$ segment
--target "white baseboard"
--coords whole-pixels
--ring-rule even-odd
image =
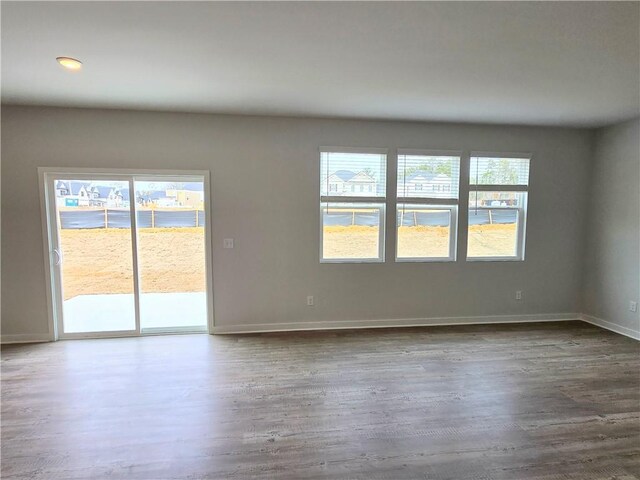
[[[636,340],[640,340],[640,332],[623,326],[618,325],[600,318],[585,314],[580,314],[580,320],[625,336],[632,338]]]
[[[26,334],[4,335],[0,336],[0,343],[3,344],[28,343],[37,343],[48,342],[52,341],[51,335],[47,333],[48,334]]]
[[[557,314],[498,315],[493,316],[447,317],[370,320],[336,321],[253,324],[215,326],[213,332],[215,334],[232,334],[323,330],[406,327],[489,324],[546,322],[580,320],[640,341],[640,331],[636,331],[590,315],[574,313],[559,313]],[[15,335],[1,335],[0,344],[29,343],[39,343],[52,341],[50,334],[19,334]]]
[[[578,320],[580,316],[576,313],[561,313],[555,314],[505,315],[464,317],[445,317],[398,319],[370,320],[338,321],[304,322],[233,325],[214,326],[213,334],[228,334],[295,331],[352,329],[369,328],[382,328],[426,326],[466,325],[481,324],[518,323],[544,322]]]

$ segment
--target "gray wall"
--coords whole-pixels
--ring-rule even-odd
[[[584,313],[629,330],[640,336],[640,313],[629,311],[629,301],[640,301],[640,119],[628,122],[598,130],[596,134],[594,159],[590,192],[590,211],[588,227],[583,309]]]
[[[252,324],[472,316],[569,313],[579,311],[588,178],[593,140],[591,131],[573,129],[230,116],[27,107],[4,107],[2,113],[2,335],[47,333],[48,329],[37,166],[172,169],[209,169],[212,176],[215,325],[224,327]],[[387,262],[383,264],[319,264],[319,202],[319,145],[389,147],[389,180],[394,178],[395,149],[401,147],[533,153],[526,252],[526,261],[518,262],[406,264],[393,262],[394,231],[387,231]],[[459,252],[466,247],[466,212],[461,208]],[[222,250],[222,238],[235,237],[234,250]],[[306,307],[306,295],[316,295],[315,307]],[[388,196],[395,196],[395,182],[389,181]],[[514,300],[515,289],[523,290],[523,301]],[[395,213],[388,212],[388,223]]]

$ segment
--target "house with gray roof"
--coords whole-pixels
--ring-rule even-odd
[[[400,182],[398,186],[399,196],[410,197],[438,197],[449,196],[456,186],[452,184],[452,177],[443,173],[437,173],[424,170],[418,170],[408,175],[405,180]]]
[[[332,196],[371,196],[375,194],[377,190],[377,183],[374,177],[366,171],[355,172],[342,169],[344,170],[338,170],[326,177],[323,183],[327,186],[327,195]]]
[[[73,180],[58,180],[55,185],[56,195],[60,202],[67,206],[96,206],[119,207],[125,207],[129,205],[129,191],[125,188],[120,188],[93,182]]]

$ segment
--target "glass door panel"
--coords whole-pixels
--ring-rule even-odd
[[[205,237],[204,185],[202,177],[195,179],[176,178],[173,182],[164,177],[134,178],[140,299],[140,324],[142,332],[165,331],[205,331],[207,324]]]
[[[57,240],[57,246],[54,250],[54,262],[59,271],[63,319],[63,334],[72,334],[94,332],[136,332],[136,324],[131,220],[129,195],[130,181],[101,179],[53,179]]]

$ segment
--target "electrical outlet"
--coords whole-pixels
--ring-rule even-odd
[[[234,239],[232,238],[227,238],[223,240],[223,248],[228,249],[233,249],[234,247]]]
[[[637,302],[633,301],[630,301],[629,304],[629,311],[633,312],[637,312]]]
[[[314,296],[307,296],[307,306],[314,306]]]
[[[518,300],[522,300],[522,291],[519,290],[515,292],[515,299]]]

